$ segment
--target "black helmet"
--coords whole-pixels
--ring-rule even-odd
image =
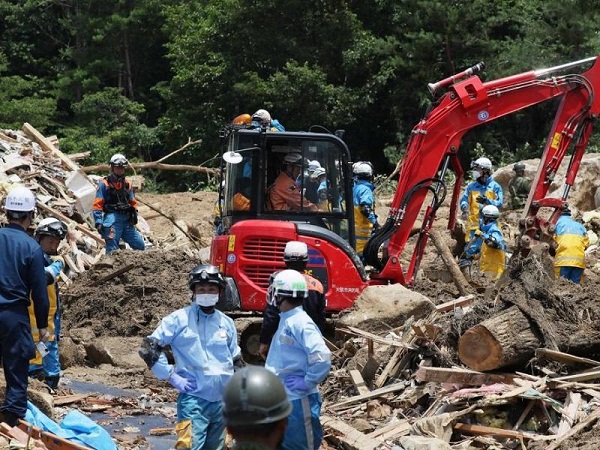
[[[223,418],[226,425],[236,427],[259,425],[273,423],[286,418],[291,412],[292,406],[288,399],[283,383],[276,375],[263,367],[248,365],[235,373],[225,387],[223,395]]]
[[[55,218],[48,218],[41,220],[35,231],[35,236],[39,237],[42,236],[49,236],[56,237],[62,240],[66,236],[67,228],[63,222]]]
[[[188,285],[191,291],[193,290],[196,284],[216,284],[222,289],[224,289],[226,284],[225,280],[217,267],[209,264],[202,264],[193,268],[188,275]]]
[[[513,171],[517,172],[518,171],[524,171],[526,168],[525,164],[521,162],[516,162],[513,167]]]

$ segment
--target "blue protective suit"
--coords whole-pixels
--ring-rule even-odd
[[[361,256],[367,242],[371,236],[375,225],[377,222],[377,218],[375,211],[374,185],[369,180],[355,179],[353,190],[353,198],[355,225],[356,245],[356,251]],[[370,210],[367,217],[364,212],[366,206]]]
[[[178,403],[178,422],[176,426],[178,441],[176,448],[199,450],[215,450],[223,447],[225,436],[225,430],[221,415],[221,403],[224,387],[234,373],[234,360],[242,356],[237,341],[237,334],[233,320],[218,310],[211,314],[204,313],[195,303],[163,318],[159,326],[151,335],[162,346],[170,345],[175,359],[175,366],[168,364],[166,356],[162,354],[151,370],[159,379],[166,380],[175,372],[179,375],[190,379],[194,379],[197,387],[194,391],[179,394]]]
[[[265,366],[269,370],[276,374],[284,382],[290,375],[303,377],[307,389],[300,391],[290,390],[286,385],[286,391],[293,407],[292,412],[288,418],[288,425],[281,448],[285,450],[318,450],[323,434],[319,419],[320,415],[321,398],[317,387],[326,377],[331,367],[331,354],[318,328],[302,308],[299,306],[288,311],[281,313],[279,325],[271,343]]]
[[[460,200],[460,210],[468,210],[467,231],[471,231],[471,238],[474,232],[479,226],[479,222],[481,218],[481,210],[484,206],[491,205],[495,206],[500,209],[503,203],[503,191],[501,186],[490,177],[484,183],[480,183],[478,179],[471,182],[466,188]],[[479,195],[486,197],[485,203],[480,203],[476,200]]]

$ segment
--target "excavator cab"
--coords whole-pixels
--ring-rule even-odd
[[[222,234],[214,237],[211,248],[211,262],[219,267],[229,281],[231,294],[227,295],[228,305],[219,305],[226,311],[263,311],[270,274],[285,268],[282,257],[285,244],[291,240],[300,240],[306,243],[309,249],[308,271],[323,284],[328,303],[328,311],[337,312],[349,307],[366,283],[367,277],[364,266],[354,249],[355,239],[350,158],[348,147],[340,138],[331,133],[301,132],[273,132],[262,129],[233,127],[223,133],[222,176],[225,182],[221,202]],[[273,206],[272,193],[278,177],[283,180],[287,192],[294,192],[297,203],[293,206]],[[283,170],[291,158],[299,161],[293,179]],[[351,268],[352,275],[344,278],[343,273]],[[312,171],[316,166],[320,169],[316,174]]]

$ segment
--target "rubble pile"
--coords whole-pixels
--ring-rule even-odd
[[[582,287],[563,280],[554,280],[543,274],[543,264],[538,254],[516,264],[497,285],[493,295],[471,294],[441,303],[435,298],[433,309],[411,307],[413,314],[406,320],[407,309],[401,306],[414,302],[414,292],[408,291],[406,297],[396,310],[388,308],[389,319],[376,324],[368,315],[369,308],[380,309],[377,304],[356,302],[355,310],[341,316],[333,349],[335,367],[322,387],[324,400],[322,418],[329,443],[347,449],[422,449],[512,448],[547,449],[598,448],[600,431],[600,359],[600,327],[596,280]],[[491,369],[476,370],[467,363],[470,352],[476,351],[475,365],[491,361],[490,355],[484,354],[486,334],[480,328],[485,325],[507,328],[494,335],[496,363]],[[473,332],[478,340],[475,351],[463,343]],[[403,325],[384,328],[386,323],[396,323],[402,318]],[[390,296],[381,296],[380,302],[389,306]],[[520,324],[523,329],[517,332],[512,329]],[[514,319],[518,315],[523,316],[522,323]],[[512,338],[503,341],[504,333]],[[356,317],[365,317],[357,324]],[[533,342],[524,338],[531,335]]]

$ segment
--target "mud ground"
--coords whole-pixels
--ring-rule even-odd
[[[182,249],[166,250],[151,248],[144,252],[119,251],[102,258],[95,267],[74,279],[72,284],[62,288],[63,310],[63,334],[79,343],[83,340],[102,342],[110,353],[109,363],[99,364],[88,360],[64,370],[64,378],[73,382],[82,381],[133,390],[140,393],[139,398],[158,408],[159,414],[165,414],[165,423],[173,423],[174,419],[159,409],[161,404],[175,401],[176,393],[170,386],[155,379],[136,353],[142,338],[152,332],[162,317],[188,303],[187,274],[200,260]],[[586,280],[583,288],[564,281],[555,281],[546,275],[541,261],[537,266],[528,266],[494,292],[494,298],[486,299],[484,293],[491,281],[474,275],[472,281],[480,292],[474,311],[461,319],[452,319],[446,324],[443,338],[447,348],[451,349],[462,332],[489,316],[509,302],[531,310],[531,316],[545,337],[559,341],[570,336],[600,335],[600,300],[597,294],[600,290],[600,277],[590,269],[586,270]],[[146,202],[156,205],[172,219],[181,220],[198,230],[204,245],[208,245],[213,232],[212,217],[216,193],[179,193],[164,196],[145,194],[139,196]],[[414,289],[437,304],[459,297],[458,293],[433,245],[429,243]],[[600,426],[578,436],[560,448],[600,448]],[[147,221],[154,235],[163,240],[170,240],[175,232],[172,222],[164,217],[158,216]],[[451,248],[455,243],[449,231],[445,230],[448,207],[442,207],[434,226],[444,231]],[[148,448],[146,442],[139,437],[120,443],[120,449]],[[98,281],[126,265],[133,265],[128,271],[107,281]],[[508,215],[504,219],[507,234],[514,229],[515,220]],[[382,201],[379,208],[380,218],[386,215],[386,202]],[[532,304],[530,296],[524,292],[535,292],[538,304]],[[587,267],[591,267],[598,261],[592,254]],[[449,354],[455,363],[460,364],[455,354]],[[69,392],[69,385],[62,385],[65,392]]]

